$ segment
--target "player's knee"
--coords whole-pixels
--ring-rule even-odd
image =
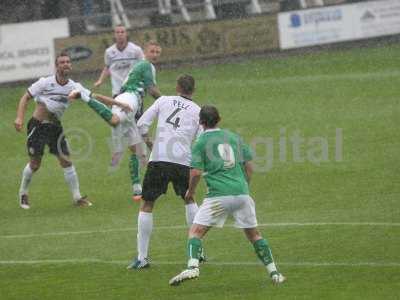
[[[60,158],[59,161],[60,166],[63,168],[71,167],[72,166],[72,162],[70,160],[62,158]]]
[[[148,201],[144,200],[142,203],[140,210],[143,212],[148,212],[148,213],[152,212],[154,206],[154,202],[152,201]]]
[[[132,153],[133,154],[137,154],[136,147],[136,145],[132,145],[128,147]]]
[[[109,124],[112,126],[116,126],[120,123],[120,119],[117,115],[113,114],[111,120],[110,118]]]
[[[181,198],[182,198],[185,204],[186,205],[190,204],[195,203],[195,200],[193,199],[187,199],[185,198],[185,194],[181,194]]]
[[[206,233],[208,231],[208,227],[203,225],[195,224],[193,224],[190,229],[189,232],[189,238],[197,238],[201,239]]]
[[[245,229],[244,230],[245,234],[248,240],[253,243],[258,240],[261,239],[262,239],[262,237],[260,233],[257,228],[247,228]]]
[[[41,160],[37,159],[33,160],[31,160],[30,163],[30,168],[31,168],[33,172],[35,172],[39,169],[41,164]]]

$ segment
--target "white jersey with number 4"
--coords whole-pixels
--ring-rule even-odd
[[[152,106],[147,110],[139,120],[137,125],[142,135],[147,133],[154,119],[158,119],[155,138],[152,151],[150,156],[149,161],[155,161],[170,162],[190,166],[191,156],[191,145],[201,131],[199,123],[199,117],[200,107],[195,103],[189,99],[179,96],[162,96],[156,100]]]
[[[123,83],[129,72],[132,68],[134,64],[140,60],[144,59],[144,55],[142,49],[138,46],[132,42],[128,42],[127,46],[121,52],[115,44],[106,49],[105,54],[105,64],[110,71],[112,87],[112,92],[113,96],[118,95]]]
[[[56,79],[56,75],[54,75],[42,78],[32,84],[28,89],[29,94],[32,96],[37,103],[41,103],[45,105],[48,111],[56,115],[57,118],[60,119],[66,109],[69,105],[68,96],[71,91],[75,89],[75,84],[76,84],[73,80],[69,79],[67,83],[63,85],[59,84]]]

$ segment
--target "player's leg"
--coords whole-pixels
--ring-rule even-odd
[[[168,185],[168,181],[165,180],[164,171],[162,164],[153,162],[150,162],[146,171],[143,183],[143,199],[138,216],[137,250],[138,254],[131,264],[126,268],[131,269],[141,269],[149,266],[148,257],[149,247],[153,226],[153,217],[152,212],[154,207],[154,203],[158,197],[166,192]]]
[[[142,141],[141,137],[137,128],[134,117],[138,106],[138,99],[136,95],[132,93],[124,93],[116,96],[117,101],[127,104],[132,108],[132,112],[128,113],[124,111],[118,106],[112,106],[112,117],[108,124],[113,126],[111,134],[112,150],[111,167],[117,167],[122,157],[125,147],[128,146],[133,152],[130,158],[130,162],[135,159],[134,163],[137,162],[135,158],[135,149],[134,145]],[[133,170],[137,170],[138,174],[139,163],[136,168],[136,165]]]
[[[31,118],[27,126],[27,142],[26,144],[30,160],[27,164],[23,170],[22,175],[19,191],[19,200],[21,208],[28,209],[30,208],[28,193],[30,184],[34,173],[40,168],[41,163],[41,159],[43,155],[46,142],[44,133],[41,127],[41,122],[33,118]]]
[[[186,221],[189,227],[193,224],[194,218],[198,210],[198,206],[196,202],[192,199],[187,201],[185,198],[186,191],[188,190],[190,174],[190,167],[176,164],[171,164],[171,168],[172,168],[171,172],[172,174],[171,179],[176,195],[180,196],[184,200],[185,204],[185,211]]]
[[[119,118],[113,114],[110,108],[104,104],[93,98],[85,98],[85,100],[82,96],[82,100],[84,100],[93,111],[97,114],[104,120],[110,124],[112,126],[116,126],[119,122]]]
[[[50,153],[56,155],[60,165],[63,169],[64,175],[65,180],[71,192],[73,199],[75,205],[82,207],[93,205],[87,198],[87,196],[82,196],[80,190],[79,181],[77,173],[75,168],[70,159],[68,145],[65,138],[61,124],[50,126],[49,133],[49,139],[48,144]]]
[[[203,202],[195,216],[193,223],[189,231],[189,238],[187,246],[188,261],[187,268],[169,281],[169,285],[177,285],[186,280],[199,277],[199,265],[203,248],[201,240],[212,226],[222,227],[228,215],[228,208],[225,204],[224,197],[217,197],[213,198],[206,198]]]
[[[142,187],[140,183],[140,162],[144,162],[145,153],[145,149],[142,138],[136,125],[135,115],[139,105],[139,98],[133,93],[123,93],[115,99],[121,102],[128,104],[132,108],[132,112],[128,113],[121,110],[121,108],[114,106],[113,109],[113,113],[119,116],[121,123],[120,124],[124,140],[128,146],[131,153],[129,159],[129,168],[133,194],[133,201],[141,201]]]
[[[142,187],[140,177],[140,168],[141,162],[144,163],[145,159],[145,155],[143,151],[144,146],[140,143],[133,145],[129,146],[129,148],[131,152],[129,159],[129,166],[130,176],[132,187],[132,199],[137,202],[141,200],[142,198]]]
[[[92,203],[91,203],[86,195],[84,196],[81,195],[78,176],[76,170],[74,166],[67,156],[61,155],[62,156],[57,156],[60,165],[63,169],[64,175],[65,180],[71,192],[73,198],[73,202],[75,206],[83,207],[92,206]]]
[[[283,283],[286,279],[282,274],[278,272],[276,265],[274,261],[270,247],[267,239],[263,238],[260,234],[257,228],[245,228],[244,230],[245,234],[248,239],[253,245],[255,251],[257,255],[261,262],[265,265],[269,275],[272,281],[276,284]]]
[[[79,93],[80,98],[86,103],[87,103],[90,108],[104,120],[110,124],[112,126],[116,126],[120,121],[118,117],[119,116],[114,115],[111,109],[106,105],[91,97],[91,91],[79,85],[76,85],[77,90]]]
[[[202,253],[202,243],[201,239],[203,238],[210,228],[210,226],[202,225],[194,223],[189,230],[189,237],[187,245],[187,251],[188,259],[187,268],[177,275],[171,279],[170,278],[169,285],[178,285],[182,282],[187,280],[192,279],[198,278],[200,273],[199,268],[199,264]]]
[[[40,168],[41,161],[41,157],[37,157],[35,158],[31,158],[23,170],[22,175],[19,191],[19,199],[20,207],[24,209],[29,209],[30,207],[28,192],[29,190],[29,186],[34,173],[35,172]]]
[[[242,228],[247,238],[253,246],[256,253],[258,257],[265,266],[271,278],[274,283],[282,283],[285,279],[278,271],[275,264],[270,247],[266,239],[262,237],[257,228],[257,222],[256,218],[255,205],[253,200],[250,196],[246,195],[239,196],[235,196],[233,200],[232,211],[232,215],[235,221],[235,227]]]

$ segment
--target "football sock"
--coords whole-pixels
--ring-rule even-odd
[[[20,195],[27,194],[28,192],[28,187],[31,181],[32,175],[33,175],[33,171],[30,166],[30,163],[28,163],[25,167],[22,173],[22,178],[20,186],[19,193]]]
[[[185,209],[187,225],[190,227],[193,223],[194,218],[196,213],[197,213],[198,209],[198,207],[197,203],[190,203],[185,205]]]
[[[78,200],[82,198],[79,188],[79,183],[77,174],[74,166],[72,164],[72,166],[65,168],[63,168],[64,172],[64,176],[65,180],[67,183],[72,194],[74,200]]]
[[[140,211],[138,217],[138,225],[137,242],[138,260],[143,260],[143,259],[148,257],[148,252],[149,244],[153,226],[153,218],[152,213],[144,212]]]
[[[129,166],[131,179],[132,185],[134,184],[138,184],[140,183],[139,168],[139,161],[136,154],[131,154],[129,161]]]
[[[104,104],[92,98],[87,102],[89,106],[90,107],[102,118],[107,122],[111,120],[113,114],[112,113],[111,109],[109,108]]]
[[[189,239],[187,248],[189,259],[188,264],[188,268],[200,267],[199,266],[199,259],[201,255],[202,251],[202,243],[200,239],[196,238],[193,238]]]
[[[253,243],[254,248],[256,253],[258,257],[266,267],[268,271],[269,275],[270,274],[277,271],[270,248],[266,239],[262,238]]]

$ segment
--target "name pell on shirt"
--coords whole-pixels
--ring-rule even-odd
[[[190,106],[189,104],[185,104],[178,100],[173,100],[173,104],[174,106],[179,108],[182,109],[187,110]]]

